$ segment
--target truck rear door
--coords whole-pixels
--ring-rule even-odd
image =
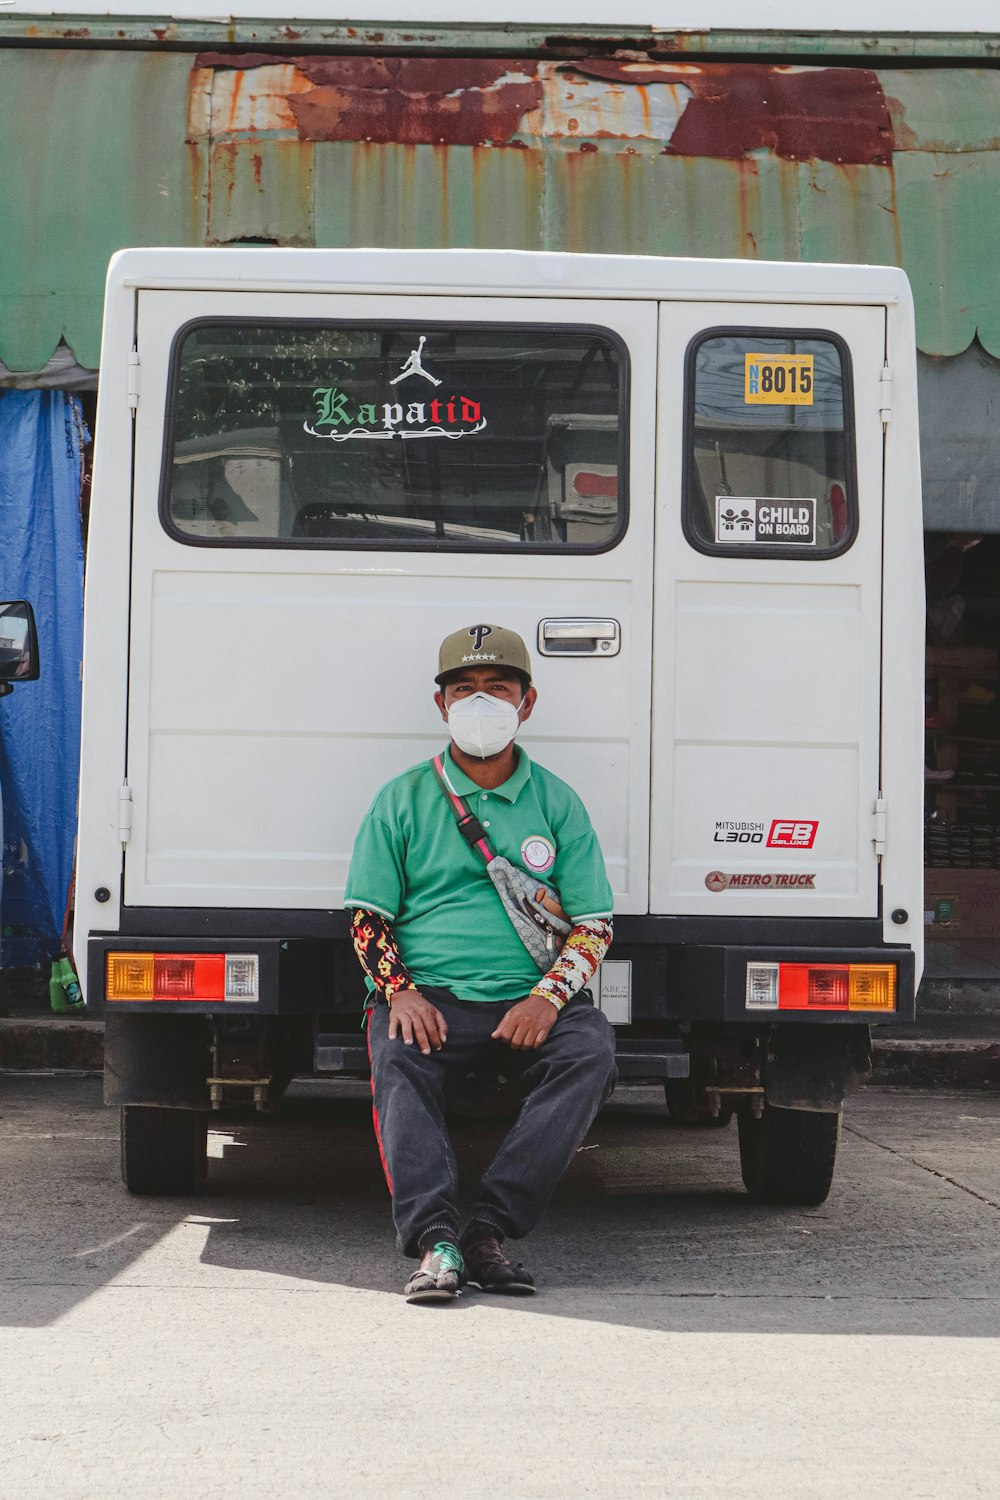
[[[447,735],[432,700],[437,645],[446,632],[482,620],[516,628],[533,650],[540,700],[524,740],[530,753],[577,788],[593,813],[621,911],[647,910],[649,741],[657,312],[655,302],[140,291],[137,342],[142,375],[135,448],[128,758],[133,820],[125,861],[125,902],[134,906],[327,909],[341,899],[353,840],[365,807],[382,781],[435,752]]]
[[[884,308],[666,303],[662,307],[660,339],[658,499],[653,699],[651,910],[721,916],[873,916],[878,912],[877,803],[879,799],[883,439],[879,392],[885,345]]]

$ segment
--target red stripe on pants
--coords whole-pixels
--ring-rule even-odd
[[[372,1106],[372,1114],[375,1134],[382,1166],[388,1189],[391,1196],[393,1184],[383,1145],[379,1117],[375,1101],[375,1079],[372,1071],[371,1076]],[[372,1066],[371,1027],[375,1012],[374,1007],[369,1011],[368,1024],[366,1030],[366,1037],[370,1071]]]

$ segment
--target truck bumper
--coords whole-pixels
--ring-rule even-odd
[[[907,1023],[915,1016],[916,961],[912,948],[882,942],[880,921],[733,919],[729,921],[651,916],[618,918],[611,959],[627,963],[631,992],[627,1013],[613,1017],[637,1027],[644,1022],[690,1022],[780,1024]],[[260,1015],[360,1014],[366,992],[342,913],[129,912],[129,932],[92,934],[87,955],[87,1003],[89,1012]],[[259,992],[254,1002],[144,1001],[105,1001],[104,979],[107,952],[257,954],[259,961]],[[748,974],[777,964],[843,970],[848,966],[892,969],[892,1007],[846,1003],[836,984],[808,988],[813,1000],[790,1007],[784,989],[776,1005],[763,1004],[765,987],[748,985]]]

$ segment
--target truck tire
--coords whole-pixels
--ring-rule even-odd
[[[751,1198],[757,1202],[775,1205],[815,1206],[825,1201],[832,1185],[840,1133],[841,1112],[824,1112],[777,1108],[765,1103],[762,1116],[756,1118],[748,1104],[738,1110],[738,1128],[742,1179]]]
[[[691,1127],[724,1128],[730,1124],[734,1110],[723,1107],[715,1117],[705,1108],[700,1108],[691,1102],[690,1092],[686,1087],[686,1081],[667,1079],[664,1083],[665,1102],[670,1119],[675,1125]]]
[[[207,1111],[133,1105],[120,1108],[121,1178],[129,1192],[138,1195],[185,1195],[195,1192],[204,1182],[207,1172]]]

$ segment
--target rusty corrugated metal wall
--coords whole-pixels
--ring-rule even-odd
[[[279,55],[39,48],[0,48],[0,266],[0,359],[15,370],[39,370],[63,337],[83,366],[97,366],[103,277],[109,254],[125,244],[217,244],[254,240],[295,245],[481,246],[890,263],[903,264],[915,288],[920,348],[933,355],[955,355],[975,340],[1000,357],[1000,74],[988,68],[886,68],[650,59],[638,54],[557,60],[526,57]]]

